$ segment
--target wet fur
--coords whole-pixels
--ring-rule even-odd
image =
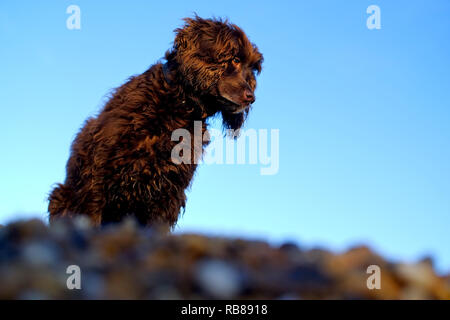
[[[194,121],[202,120],[202,132],[206,132],[206,119],[217,114],[222,114],[224,128],[239,129],[243,124],[250,107],[237,114],[230,112],[230,108],[235,108],[232,103],[224,102],[218,91],[219,83],[228,90],[238,86],[234,71],[226,73],[234,56],[239,56],[247,68],[240,75],[245,74],[252,91],[256,86],[255,77],[244,72],[260,73],[262,56],[240,28],[225,21],[196,18],[187,19],[184,27],[176,30],[174,45],[165,55],[166,63],[164,69],[162,63],[155,64],[142,74],[132,77],[114,92],[98,116],[88,119],[76,137],[71,147],[71,153],[66,168],[67,173],[65,183],[56,185],[49,197],[49,213],[51,222],[60,217],[73,217],[80,214],[87,215],[96,226],[120,221],[127,216],[133,216],[143,225],[162,223],[172,227],[176,224],[181,209],[185,207],[186,199],[185,190],[190,186],[197,164],[176,164],[171,161],[171,150],[180,141],[171,141],[172,132],[180,127],[186,129],[193,135]],[[192,142],[192,154],[199,154],[203,150],[195,150]]]

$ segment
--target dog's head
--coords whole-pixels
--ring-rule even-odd
[[[255,45],[250,42],[244,32],[237,26],[221,20],[205,19],[196,16],[195,18],[185,18],[186,23],[184,27],[175,30],[176,36],[173,49],[166,54],[168,62],[175,65],[184,85],[197,94],[208,100],[209,106],[222,113],[224,128],[237,130],[243,125],[251,104],[255,101],[256,75],[260,73],[263,57]]]

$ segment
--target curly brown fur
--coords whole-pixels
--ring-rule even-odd
[[[177,29],[173,48],[167,52],[165,65],[157,63],[140,75],[132,77],[123,85],[117,89],[98,116],[87,120],[72,144],[70,157],[66,166],[67,173],[65,183],[56,185],[49,197],[50,222],[60,217],[71,217],[81,214],[87,215],[96,226],[120,221],[127,216],[134,216],[141,224],[150,225],[161,223],[174,226],[186,201],[185,191],[191,183],[197,164],[176,164],[171,159],[171,151],[180,141],[171,141],[172,131],[181,128],[187,129],[193,136],[194,121],[202,121],[202,134],[207,130],[206,119],[221,112],[224,128],[237,130],[243,125],[254,97],[253,93],[256,86],[255,74],[261,71],[262,56],[240,28],[226,21],[206,19],[197,17],[185,19],[186,23],[183,28]],[[198,154],[202,150],[195,150],[192,142],[192,154]],[[203,142],[204,148],[208,142]]]

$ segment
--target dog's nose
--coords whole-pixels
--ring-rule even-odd
[[[246,103],[252,103],[256,100],[255,99],[254,95],[252,91],[248,89],[245,89],[244,92],[244,99]]]

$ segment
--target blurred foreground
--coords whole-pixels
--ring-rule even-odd
[[[193,234],[177,235],[165,235],[152,230],[138,227],[131,221],[101,229],[92,229],[84,218],[73,221],[60,221],[51,227],[38,220],[19,221],[0,228],[0,299],[450,299],[450,277],[439,277],[435,272],[430,261],[425,260],[415,264],[397,264],[386,261],[366,247],[358,247],[339,255],[323,250],[303,250],[294,244],[287,243],[278,248],[272,247],[267,242],[201,236]],[[378,265],[381,271],[381,289],[367,289],[367,279],[372,275],[367,273],[369,265]],[[79,265],[81,289],[68,289],[67,280],[72,275],[65,272],[70,265]]]

